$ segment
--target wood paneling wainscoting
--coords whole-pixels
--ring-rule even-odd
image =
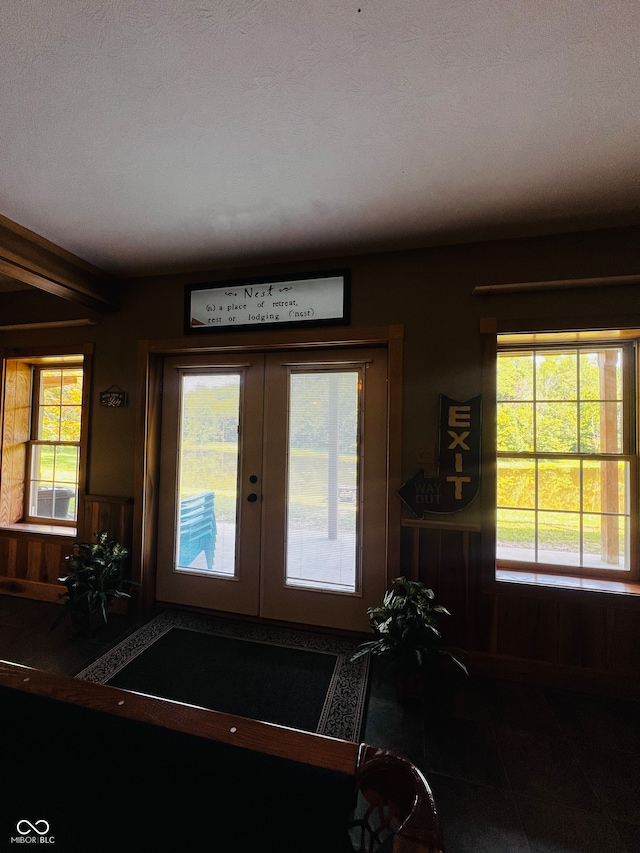
[[[108,530],[111,538],[116,539],[131,551],[133,534],[133,498],[121,497],[86,495],[85,502],[82,541],[93,541],[98,533],[104,530]]]
[[[133,514],[133,498],[86,495],[77,536],[60,535],[55,533],[33,532],[27,524],[21,529],[6,527],[0,529],[0,593],[47,601],[56,601],[65,588],[56,582],[64,570],[64,557],[71,553],[74,541],[93,541],[99,531],[108,530],[111,537],[121,542],[131,550],[132,544]]]
[[[437,522],[402,519],[401,551],[401,574],[414,580],[420,580],[434,590],[437,602],[442,604],[450,610],[452,617],[444,619],[443,630],[452,643],[464,649],[471,649],[476,631],[473,620],[477,615],[476,609],[470,605],[469,594],[480,587],[480,527],[459,525],[450,521]]]
[[[400,574],[422,581],[435,590],[438,601],[452,612],[443,622],[443,632],[450,643],[468,651],[468,666],[476,672],[536,683],[640,697],[640,595],[495,581],[494,566],[483,566],[480,526],[457,524],[453,522],[404,519],[402,525]]]

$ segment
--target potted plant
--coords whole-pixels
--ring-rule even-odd
[[[439,666],[445,658],[468,674],[466,666],[457,656],[458,652],[445,644],[439,626],[441,617],[451,615],[446,607],[435,603],[435,593],[421,582],[400,577],[393,580],[395,588],[386,591],[382,605],[368,608],[368,618],[376,639],[362,643],[351,659],[354,660],[366,655],[389,657],[396,679],[399,698],[411,696],[423,697],[426,683],[434,668]]]
[[[106,624],[109,607],[114,599],[131,598],[122,588],[136,583],[125,572],[125,562],[129,554],[128,549],[115,540],[109,538],[109,531],[103,531],[98,534],[96,543],[74,543],[73,553],[65,558],[67,574],[57,580],[67,588],[59,598],[64,601],[64,607],[54,621],[50,630],[54,629],[67,615],[71,617],[74,633],[88,634],[95,628]]]

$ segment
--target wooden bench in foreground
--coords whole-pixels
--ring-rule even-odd
[[[434,801],[425,778],[413,764],[401,756],[360,743],[349,742],[45,672],[0,661],[0,714],[3,736],[0,805],[0,849],[25,849],[28,844],[62,853],[99,853],[126,850],[232,853],[371,853],[378,850],[400,853],[441,853],[443,848]]]

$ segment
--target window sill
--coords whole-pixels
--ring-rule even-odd
[[[498,583],[512,583],[531,586],[561,589],[567,589],[623,595],[640,596],[640,583],[592,578],[585,578],[567,575],[554,575],[538,573],[525,570],[503,569],[496,569],[495,578]]]
[[[54,525],[50,525],[22,522],[17,522],[13,524],[3,525],[1,529],[25,533],[32,533],[44,535],[54,535],[73,538],[77,535],[77,528]]]

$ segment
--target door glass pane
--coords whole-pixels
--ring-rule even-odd
[[[238,436],[241,375],[237,372],[231,373],[209,371],[198,373],[186,373],[182,376],[178,486],[177,529],[175,562],[177,571],[234,576],[235,570],[238,475]]]
[[[359,500],[358,447],[361,376],[359,369],[304,372],[292,371],[290,376],[289,399],[287,514],[286,527],[286,583],[292,586],[350,592],[355,592],[358,586],[357,555],[357,525]]]

